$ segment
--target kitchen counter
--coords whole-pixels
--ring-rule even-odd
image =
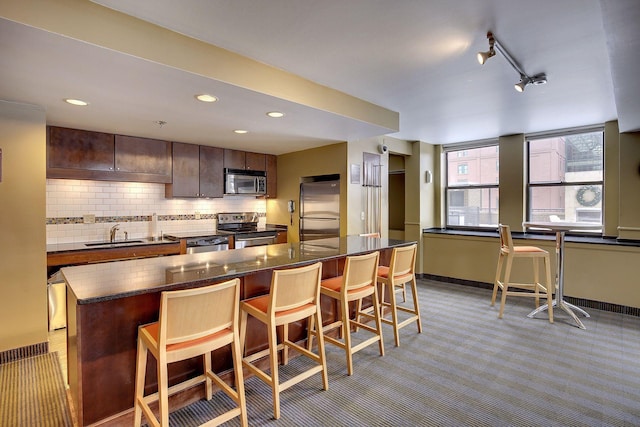
[[[286,243],[217,252],[208,252],[66,267],[61,270],[67,284],[67,345],[68,381],[79,425],[100,424],[106,422],[110,425],[131,425],[133,421],[133,404],[137,334],[139,325],[157,321],[161,291],[204,286],[237,277],[241,280],[241,300],[267,294],[270,290],[272,271],[278,268],[287,268],[321,262],[323,279],[341,275],[346,256],[380,250],[380,264],[389,263],[392,248],[413,243],[405,241],[352,236],[295,243]],[[247,328],[246,350],[249,354],[267,347],[267,331],[250,318]],[[198,357],[172,364],[169,370],[169,378],[192,378],[202,372],[202,359]],[[212,367],[227,383],[232,383],[233,377],[230,350],[226,348],[215,351],[212,357]],[[171,407],[175,409],[204,398],[204,387],[193,387],[176,395]],[[322,301],[322,317],[325,324],[339,319],[339,308],[336,301]],[[289,339],[300,342],[307,337],[303,322],[290,325]],[[158,388],[153,368],[147,375],[145,388],[149,394]]]
[[[166,233],[165,238],[170,240],[174,240],[196,238],[210,237],[217,236],[227,236],[234,233],[224,232],[220,232],[219,234],[217,230],[203,230],[201,231],[176,232]],[[271,231],[287,231],[287,226],[266,224],[268,225],[263,227],[259,227],[255,230],[256,232]]]
[[[241,249],[174,256],[169,256],[63,268],[62,273],[79,305],[88,304],[100,301],[127,297],[148,292],[154,292],[176,288],[180,285],[206,284],[215,281],[221,281],[258,271],[284,267],[292,267],[300,264],[357,254],[373,250],[403,245],[407,242],[397,240],[364,238],[359,236],[340,237],[296,243],[288,243],[253,247]]]
[[[126,241],[124,240],[118,240],[112,243],[107,241],[95,241],[51,244],[47,244],[46,249],[47,253],[53,253],[77,251],[106,249],[128,247],[153,245],[174,244],[174,241],[167,239],[156,240],[149,238],[131,238]]]

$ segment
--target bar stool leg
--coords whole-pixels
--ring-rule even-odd
[[[504,260],[504,256],[501,252],[499,255],[497,266],[496,275],[494,282],[493,293],[492,292],[491,306],[494,306],[497,295],[497,291],[499,287],[498,282],[500,281],[501,277]]]
[[[417,290],[417,283],[416,279],[414,275],[411,281],[411,285],[413,296],[413,300],[414,312],[417,317],[416,322],[417,320],[417,328],[419,333],[422,333],[422,328],[421,317],[419,309],[418,295]]]
[[[271,350],[269,353],[271,374],[271,382],[274,407],[274,418],[279,420],[280,416],[279,382],[278,367],[278,352],[277,337],[276,326],[268,328],[268,334],[269,346]]]
[[[147,347],[143,344],[142,340],[138,340],[136,371],[136,381],[135,388],[136,402],[134,410],[134,427],[140,427],[142,419],[142,408],[136,403],[144,398],[144,389],[147,359]]]
[[[506,267],[505,268],[505,272],[501,297],[501,303],[498,318],[502,318],[504,309],[506,303],[506,299],[508,291],[510,277],[512,264],[512,257],[507,257]]]

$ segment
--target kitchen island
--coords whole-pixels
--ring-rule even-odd
[[[139,325],[156,321],[158,316],[160,293],[164,291],[204,286],[237,277],[241,279],[241,300],[269,293],[272,269],[297,267],[321,261],[323,265],[323,278],[335,277],[341,273],[346,256],[381,250],[381,265],[389,262],[392,248],[414,243],[405,241],[355,236],[298,242],[215,252],[161,257],[63,268],[62,273],[67,284],[67,307],[68,319],[67,336],[68,380],[79,424],[123,425],[131,423],[134,387],[137,329]],[[202,369],[200,357],[173,364],[169,370],[170,384],[198,375]],[[249,320],[246,346],[248,354],[267,347],[267,332]],[[230,349],[221,349],[214,353],[213,368],[231,382]],[[202,387],[195,387],[171,398],[170,404],[174,409],[202,398],[204,394]],[[337,317],[337,307],[333,301],[322,299],[323,322],[330,322]],[[151,357],[147,369],[146,394],[156,390],[155,361]],[[290,338],[304,340],[306,324],[291,325]]]

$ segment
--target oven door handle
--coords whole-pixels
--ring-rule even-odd
[[[244,238],[242,237],[236,238],[236,242],[252,242],[267,241],[271,241],[275,240],[276,236],[264,236],[262,237],[248,237]]]

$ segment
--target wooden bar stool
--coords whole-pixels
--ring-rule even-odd
[[[403,302],[406,302],[406,288],[404,282],[402,285],[395,288],[395,292],[400,293],[402,293],[403,298]],[[359,236],[364,237],[369,237],[380,238],[381,236],[379,232],[374,232],[372,233],[365,233],[359,234]]]
[[[384,357],[384,350],[377,285],[377,273],[379,258],[379,251],[359,256],[350,256],[346,258],[343,275],[321,281],[321,294],[339,301],[340,305],[340,319],[328,325],[324,326],[323,330],[325,334],[329,331],[338,328],[343,341],[326,335],[325,340],[345,350],[346,354],[348,376],[353,374],[353,354],[362,349],[377,342],[379,346],[380,355]],[[351,339],[351,324],[373,333],[373,336],[353,346]],[[372,296],[373,316],[370,310],[362,311],[362,298]],[[349,306],[350,301],[357,301],[355,319],[350,319]],[[360,321],[361,316],[375,320],[375,328]]]
[[[320,305],[320,288],[322,263],[317,263],[309,266],[273,271],[270,294],[242,301],[240,305],[242,314],[240,333],[242,348],[245,349],[248,315],[252,316],[267,326],[269,347],[263,350],[243,358],[243,365],[272,388],[274,407],[274,419],[280,418],[280,392],[319,372],[321,372],[324,390],[328,390],[328,379]],[[283,350],[283,365],[287,364],[289,346],[318,364],[282,383],[279,382],[278,367],[278,351]],[[304,348],[288,339],[288,324],[308,318],[308,347]],[[270,360],[270,376],[252,363],[268,355]],[[311,334],[316,336],[318,343],[318,354],[311,352]],[[276,327],[283,325],[283,338],[281,344],[277,343]]]
[[[422,333],[422,327],[419,308],[416,279],[415,276],[415,263],[417,251],[417,243],[413,245],[393,248],[389,266],[378,266],[377,280],[381,285],[381,310],[389,306],[391,313],[391,319],[382,316],[382,322],[392,325],[394,330],[395,345],[400,346],[399,333],[399,329],[415,321],[417,325],[418,333]],[[413,298],[413,307],[402,306],[397,304],[396,296],[396,292],[410,282]],[[408,318],[400,321],[398,317],[398,311],[411,314]],[[386,284],[389,286],[388,292],[390,303],[385,301],[386,294],[385,289]]]
[[[552,297],[554,286],[551,280],[550,257],[548,251],[542,249],[534,246],[514,246],[509,225],[499,225],[500,243],[500,248],[498,261],[491,302],[491,306],[494,306],[497,295],[498,287],[502,291],[498,318],[502,318],[507,296],[512,296],[531,297],[535,298],[535,304],[538,308],[540,296],[547,297],[549,320],[553,324],[553,318]],[[518,258],[532,259],[533,265],[533,270],[534,276],[533,283],[519,283],[511,282],[510,279],[513,261]],[[542,285],[539,280],[539,261],[543,259],[545,271],[546,285]],[[502,275],[504,265],[504,277]]]
[[[237,407],[211,420],[207,425],[219,425],[239,415],[242,426],[247,426],[247,418],[238,328],[240,279],[234,279],[222,283],[205,287],[185,290],[162,292],[158,322],[139,326],[138,339],[134,408],[134,425],[140,426],[143,412],[150,424],[157,426],[169,426],[168,396],[174,393],[204,382],[206,386],[206,400],[212,399],[212,381],[236,403]],[[171,363],[194,357],[203,355],[204,374],[169,387],[167,365]],[[211,351],[231,344],[236,390],[230,387],[211,370]],[[148,351],[154,356],[157,362],[158,392],[144,397],[145,376]],[[160,423],[155,417],[149,405],[153,401],[159,401]]]

